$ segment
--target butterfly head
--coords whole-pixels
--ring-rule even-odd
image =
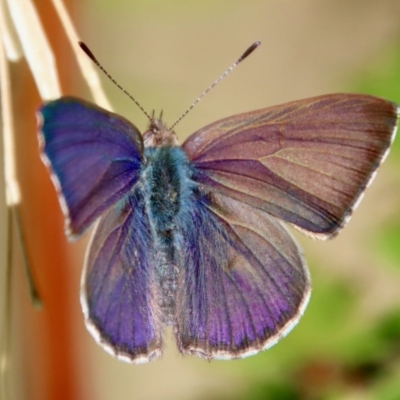
[[[168,147],[178,146],[178,140],[176,134],[172,130],[167,127],[160,117],[159,119],[153,117],[150,122],[149,128],[143,135],[143,139],[145,147],[155,147],[170,146]]]

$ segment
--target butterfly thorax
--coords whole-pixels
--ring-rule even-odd
[[[162,147],[146,147],[145,152],[146,164],[142,173],[146,208],[149,219],[153,240],[154,252],[155,278],[159,285],[159,304],[165,324],[173,324],[175,312],[175,301],[177,282],[179,274],[178,264],[176,222],[185,212],[185,205],[192,195],[193,183],[190,178],[189,162],[185,153],[180,147],[160,146]]]

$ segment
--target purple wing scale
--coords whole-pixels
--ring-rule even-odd
[[[41,121],[40,143],[42,150],[42,160],[53,170],[52,178],[59,192],[61,203],[66,219],[66,230],[70,237],[76,237],[80,235],[106,210],[130,190],[139,178],[139,172],[141,167],[143,146],[141,136],[136,127],[119,115],[111,113],[85,101],[73,98],[66,97],[47,103],[41,108],[39,116]]]
[[[88,328],[99,343],[110,353],[124,361],[139,363],[152,360],[162,355],[162,330],[157,311],[156,291],[153,278],[154,268],[151,262],[152,252],[152,245],[147,215],[145,214],[142,196],[137,192],[124,197],[99,220],[86,258],[85,267],[82,277],[81,302]]]
[[[274,216],[291,223],[312,236],[324,239],[334,236],[343,227],[360,197],[387,153],[395,134],[398,109],[394,103],[371,96],[352,94],[333,94],[293,102],[226,118],[206,126],[189,137],[183,147],[199,173],[196,179],[208,190],[218,192],[267,212]]]
[[[200,201],[193,208],[190,221],[180,226],[183,239],[180,247],[182,254],[182,274],[177,293],[177,304],[175,332],[178,346],[182,353],[195,355],[209,359],[228,359],[248,356],[273,345],[283,336],[287,334],[297,322],[305,308],[310,294],[310,283],[308,271],[300,249],[291,235],[279,221],[264,212],[225,196],[217,194],[211,196],[209,203]]]

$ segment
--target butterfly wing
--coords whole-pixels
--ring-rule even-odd
[[[143,197],[135,186],[139,178],[143,149],[141,136],[136,127],[122,117],[81,100],[65,97],[49,103],[41,107],[41,135],[42,159],[53,171],[52,177],[60,196],[62,206],[66,219],[67,233],[73,237],[80,235],[101,215],[88,250],[82,281],[81,301],[87,326],[98,342],[109,352],[123,360],[131,362],[145,362],[161,356],[162,340],[161,328],[156,312],[154,285],[152,284],[151,243],[148,222],[143,203]]]
[[[142,158],[143,146],[141,136],[136,127],[122,117],[102,109],[90,103],[74,98],[65,97],[45,104],[40,110],[41,129],[40,138],[43,162],[52,170],[52,177],[59,194],[63,211],[65,215],[67,233],[72,237],[80,235],[107,209],[131,189],[138,179]]]
[[[195,178],[207,190],[220,193],[238,200],[293,224],[301,230],[315,237],[325,239],[334,236],[344,226],[380,164],[384,160],[395,134],[398,109],[395,104],[375,97],[353,94],[333,94],[293,102],[226,118],[211,124],[191,135],[182,146],[198,172]]]
[[[308,271],[300,249],[292,236],[280,222],[263,211],[231,198],[218,194],[212,194],[208,201],[198,201],[191,209],[191,217],[178,224],[178,230],[183,234],[179,247],[181,254],[182,273],[178,287],[175,334],[178,346],[182,353],[200,356],[209,359],[228,359],[252,355],[275,344],[279,339],[287,334],[297,322],[306,306],[310,295],[310,284]]]
[[[151,260],[151,251],[152,245],[148,220],[144,208],[143,197],[137,189],[133,194],[126,195],[100,219],[94,233],[86,258],[85,267],[82,277],[81,300],[87,327],[97,341],[110,353],[124,361],[139,363],[152,360],[162,355],[162,330],[157,313],[156,291],[152,274],[154,270]]]

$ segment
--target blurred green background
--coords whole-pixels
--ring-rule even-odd
[[[75,2],[71,11],[80,36],[117,81],[137,99],[147,111],[164,109],[164,118],[170,125],[254,40],[262,40],[262,46],[215,89],[177,126],[176,132],[181,140],[208,123],[230,115],[297,99],[333,92],[361,92],[388,98],[400,104],[400,2],[391,0],[317,1],[268,1],[254,0],[178,1],[86,0]],[[85,330],[79,303],[79,278],[84,254],[74,254],[76,266],[71,273],[72,308],[77,322],[72,326],[74,341],[70,350],[76,361],[76,375],[81,399],[191,399],[195,400],[276,399],[400,399],[400,143],[396,141],[391,153],[349,224],[333,242],[314,242],[295,233],[304,248],[312,275],[313,291],[310,303],[298,326],[275,347],[256,356],[241,360],[208,362],[179,356],[170,333],[163,359],[146,365],[129,365],[115,360],[102,350]],[[143,131],[146,127],[146,117],[104,77],[104,85],[115,110],[130,119]],[[69,70],[76,89],[68,93],[91,99],[76,67]]]

